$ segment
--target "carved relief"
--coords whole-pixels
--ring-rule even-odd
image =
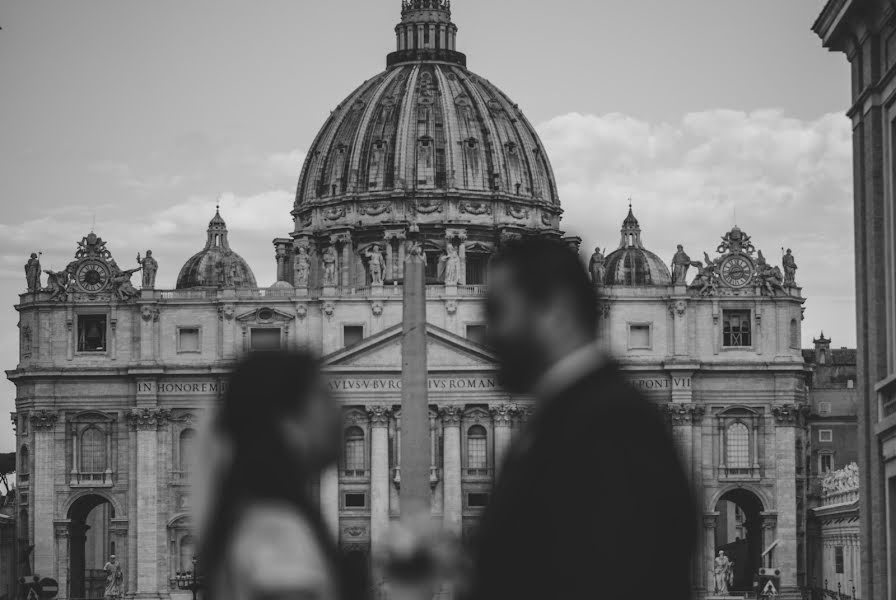
[[[371,305],[372,314],[377,317],[382,316],[384,308],[383,302],[379,301],[374,301]]]
[[[304,319],[307,315],[308,311],[308,307],[307,304],[297,304],[295,309],[297,317],[300,319]]]
[[[392,411],[390,407],[379,405],[369,406],[367,412],[371,425],[375,427],[384,427],[388,426],[392,416]]]
[[[326,302],[323,306],[323,312],[328,318],[332,317],[335,311],[335,305],[331,302]]]
[[[138,430],[156,430],[167,423],[170,418],[170,411],[166,409],[156,408],[142,408],[144,409],[134,408],[128,415],[128,420],[132,427]]]
[[[477,216],[486,215],[492,215],[492,207],[490,203],[478,202],[461,202],[459,205],[459,212]]]
[[[677,404],[667,404],[662,406],[662,410],[667,421],[673,425],[687,425],[700,422],[705,414],[705,407],[699,405]]]
[[[440,409],[439,414],[442,420],[443,426],[459,426],[463,417],[463,408],[456,406],[447,406]]]
[[[810,411],[810,407],[803,404],[790,404],[771,408],[777,424],[784,426],[801,426],[805,423],[805,419],[808,415]]]
[[[329,208],[324,211],[324,218],[329,221],[335,221],[345,217],[347,213],[346,212],[346,207],[341,206],[339,207],[333,207]]]
[[[541,220],[544,225],[550,227],[554,227],[554,215],[547,213],[541,213]]]
[[[442,213],[443,211],[443,203],[440,201],[420,200],[415,203],[414,207],[417,213],[425,214]]]
[[[360,205],[358,211],[361,215],[372,216],[378,216],[384,214],[392,214],[392,204],[389,202],[376,202],[374,203],[364,204]]]
[[[30,324],[25,324],[21,329],[20,333],[21,335],[21,346],[22,356],[26,358],[31,356],[32,350],[32,329]]]
[[[445,307],[446,305],[446,310],[447,314],[452,315],[456,314],[458,308],[458,304],[456,300],[446,300]]]
[[[39,410],[31,413],[29,418],[32,428],[36,430],[53,430],[58,419],[57,413],[44,410]]]
[[[160,311],[158,307],[150,305],[145,305],[141,307],[141,318],[146,322],[154,322],[159,320]]]
[[[490,411],[495,425],[511,426],[518,414],[520,409],[514,404],[502,404],[497,406],[491,407]]]
[[[669,311],[672,316],[679,315],[677,316],[682,317],[685,315],[687,308],[687,303],[683,300],[677,300],[669,304]]]

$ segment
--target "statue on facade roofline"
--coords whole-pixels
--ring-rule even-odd
[[[136,261],[141,265],[143,272],[142,283],[144,289],[153,289],[155,285],[156,274],[158,270],[158,262],[153,258],[151,250],[147,250],[145,258],[141,259],[141,255],[138,253]]]
[[[703,265],[698,261],[692,261],[684,250],[683,245],[677,244],[677,251],[672,260],[672,278],[673,284],[686,284],[686,278],[689,267],[693,266],[698,268]]]
[[[305,246],[298,246],[294,260],[294,269],[295,273],[294,280],[294,286],[298,288],[304,288],[308,287],[310,268],[310,264],[307,247]]]
[[[370,281],[371,285],[382,285],[384,281],[385,261],[379,248],[379,244],[373,244],[363,255],[367,260],[370,277]]]
[[[782,264],[784,268],[784,285],[791,286],[795,286],[795,273],[798,268],[793,257],[791,249],[787,249],[782,259]]]
[[[57,272],[50,270],[43,270],[48,276],[48,285],[45,291],[51,292],[50,301],[60,301],[65,302],[68,298],[68,293],[71,281],[69,271],[65,270]]]
[[[110,280],[113,286],[116,297],[121,301],[126,302],[139,296],[139,292],[133,285],[130,279],[133,274],[142,269],[142,267],[123,271],[118,266],[113,259],[110,266],[112,270],[112,274]]]
[[[591,275],[593,283],[597,285],[602,285],[605,280],[606,272],[606,258],[604,252],[600,247],[596,247],[589,263],[589,272]]]
[[[24,267],[26,276],[27,290],[30,293],[37,293],[41,291],[41,284],[40,280],[41,270],[41,266],[39,260],[40,253],[31,253],[30,258]]]
[[[439,278],[447,285],[455,285],[459,282],[460,260],[457,250],[453,244],[449,242],[446,248],[447,254],[440,259],[439,268]]]
[[[335,286],[337,283],[336,267],[338,258],[334,246],[329,246],[324,252],[322,257],[323,265],[323,286]]]

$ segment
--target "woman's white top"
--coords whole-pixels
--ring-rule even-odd
[[[231,537],[221,573],[217,574],[219,592],[214,600],[256,600],[260,599],[307,600],[337,600],[337,581],[323,549],[307,519],[290,506],[271,502],[257,504],[247,508],[241,516]]]

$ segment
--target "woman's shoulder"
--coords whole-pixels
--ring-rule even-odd
[[[296,509],[286,504],[263,502],[246,507],[236,526],[229,554],[229,562],[240,579],[254,588],[277,588],[316,587],[326,585],[328,569],[322,548],[308,519]]]

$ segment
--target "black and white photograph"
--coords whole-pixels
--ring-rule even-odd
[[[0,431],[0,600],[896,600],[896,0],[646,0],[264,0],[0,0],[0,366],[3,370]]]

